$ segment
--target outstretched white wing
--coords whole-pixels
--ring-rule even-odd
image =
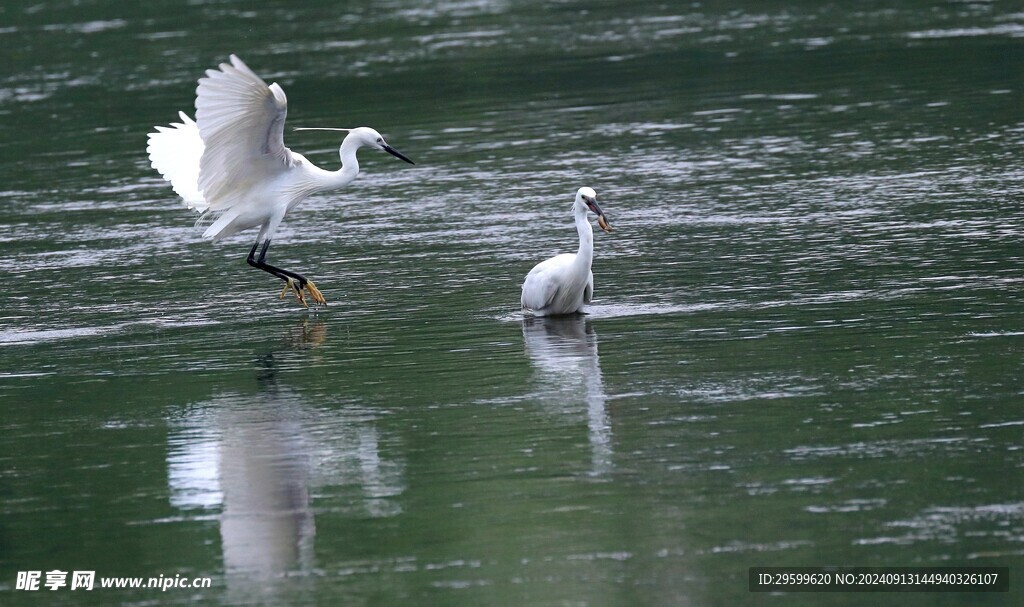
[[[196,102],[196,122],[205,147],[199,166],[199,188],[212,211],[223,211],[244,200],[250,186],[267,180],[293,164],[291,153],[284,145],[283,134],[287,108],[287,99],[283,90],[275,83],[269,86],[236,56],[230,55],[231,64],[221,64],[218,70],[207,70],[206,77],[199,79]]]
[[[169,127],[157,126],[155,132],[149,133],[147,151],[153,167],[171,184],[173,189],[185,202],[188,207],[202,212],[206,210],[207,206],[199,188],[200,159],[203,154],[204,146],[196,123],[183,112],[179,112],[182,123],[172,123]]]

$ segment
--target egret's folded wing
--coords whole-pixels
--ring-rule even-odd
[[[523,284],[521,302],[524,306],[532,310],[541,310],[551,305],[555,300],[559,291],[559,285],[554,275],[561,262],[560,255],[538,264],[531,270]]]
[[[211,208],[216,209],[231,205],[235,196],[254,180],[267,177],[268,173],[286,168],[292,161],[290,152],[285,148],[283,140],[284,124],[287,112],[287,101],[284,91],[275,83],[269,86],[237,57],[231,54],[229,63],[220,64],[219,70],[207,70],[206,77],[199,79],[196,102],[196,120],[205,148],[200,164],[199,187]]]

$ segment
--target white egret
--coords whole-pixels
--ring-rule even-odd
[[[307,306],[303,293],[307,290],[314,303],[325,304],[325,299],[314,283],[299,273],[274,266],[266,262],[266,255],[275,232],[288,212],[304,199],[315,193],[344,187],[355,179],[359,171],[356,152],[362,146],[379,149],[411,164],[411,160],[388,145],[376,130],[366,127],[350,129],[302,129],[344,131],[348,133],[340,147],[341,169],[328,171],[315,166],[303,156],[285,147],[283,138],[288,99],[278,83],[268,85],[236,56],[231,54],[230,61],[210,70],[198,81],[195,122],[180,111],[181,123],[172,123],[170,127],[157,126],[148,136],[148,152],[152,165],[184,200],[188,207],[206,215],[211,212],[216,218],[203,234],[204,238],[217,240],[249,228],[260,227],[256,241],[249,253],[247,263],[285,281],[282,297],[291,288],[300,303]]]
[[[593,275],[591,270],[593,255],[593,231],[587,216],[588,209],[597,215],[599,225],[605,232],[611,232],[611,227],[596,200],[597,194],[591,187],[581,187],[577,193],[573,207],[575,222],[580,242],[578,252],[574,254],[561,254],[539,263],[529,272],[522,286],[521,302],[523,309],[540,316],[581,313],[584,304],[590,303],[593,292]]]

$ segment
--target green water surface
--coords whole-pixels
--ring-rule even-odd
[[[500,2],[62,2],[5,2],[0,13],[0,605],[248,605],[1020,605],[1024,596],[1024,275],[1021,271],[1024,204],[1024,7],[1014,2]],[[255,231],[212,245],[145,158],[146,132],[192,108],[196,78],[232,53],[288,92],[290,126],[374,126],[416,166],[364,149],[360,179],[345,190],[314,196],[292,213],[276,237],[270,260],[315,278],[330,304],[314,316],[278,294],[279,283],[243,262]],[[748,593],[748,568],[774,566],[1010,566],[1011,589],[1001,594]],[[582,184],[595,188],[616,231],[595,235],[595,300],[586,318],[525,319],[518,309],[520,281],[537,261],[577,247],[569,207]],[[54,569],[117,576],[211,577],[207,589],[17,590],[17,572]],[[285,143],[327,169],[338,168],[336,134],[288,131]]]

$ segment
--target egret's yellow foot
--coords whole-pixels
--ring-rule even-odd
[[[311,298],[316,304],[322,305],[326,305],[326,301],[320,290],[318,289],[312,281],[308,280],[307,279],[305,287],[308,291]]]
[[[310,297],[315,304],[326,305],[326,301],[321,291],[315,285],[312,281],[307,280],[305,285],[301,285],[299,281],[289,277],[286,281],[279,298],[284,298],[290,289],[297,299],[303,306],[308,307],[305,296],[304,290],[308,291]]]
[[[279,298],[284,298],[289,289],[293,292],[297,299],[303,306],[308,307],[308,305],[305,301],[304,295],[302,289],[297,281],[289,277],[286,281]]]

